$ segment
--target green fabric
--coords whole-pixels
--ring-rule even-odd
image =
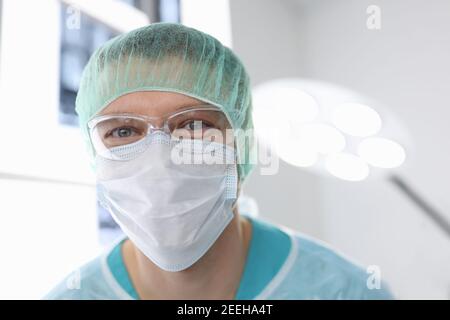
[[[249,76],[239,58],[228,48],[222,45],[218,40],[207,34],[180,24],[166,23],[155,23],[111,39],[95,51],[84,70],[76,100],[76,111],[79,116],[79,121],[92,157],[95,155],[88,133],[87,122],[115,99],[128,93],[139,91],[164,91],[181,93],[215,105],[225,112],[234,130],[239,164],[238,168],[241,181],[250,173],[254,162],[253,131],[248,132],[253,126],[251,115],[251,92]]]
[[[252,234],[244,270],[236,296],[236,299],[241,300],[254,299],[267,285],[274,277],[280,269],[288,256],[291,248],[290,236],[274,226],[259,220],[247,217],[252,224]],[[109,267],[116,280],[127,293],[135,299],[140,299],[131,282],[121,254],[122,241],[115,247],[108,256],[107,261]]]

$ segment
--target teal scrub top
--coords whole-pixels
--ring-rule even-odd
[[[361,267],[349,261],[326,245],[299,233],[285,228],[281,228],[260,219],[248,217],[252,225],[252,233],[246,262],[237,293],[235,298],[239,300],[284,299],[393,299],[384,282],[380,288],[368,289],[367,282],[369,275]],[[67,286],[67,278],[54,288],[45,298],[50,299],[140,299],[131,281],[122,257],[122,245],[125,239],[121,239],[102,255],[82,267],[79,272],[80,286]]]

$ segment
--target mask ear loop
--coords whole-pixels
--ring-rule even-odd
[[[228,162],[228,154],[227,156],[228,148],[226,143],[225,148],[226,152],[225,157],[227,165],[226,175],[227,173],[226,182],[226,199],[234,199],[231,207],[233,211],[237,206],[240,190],[239,175],[237,167],[238,163],[237,146],[237,141],[235,131],[233,130],[233,161],[230,165]]]
[[[234,167],[235,172],[234,173],[234,178],[230,179],[230,184],[232,180],[236,180],[235,185],[236,183],[236,188],[235,199],[232,205],[232,207],[233,211],[236,207],[237,209],[238,199],[241,193],[242,189],[241,181],[239,177],[240,174],[238,169],[239,163],[243,159],[239,159],[239,155],[240,151],[237,144],[238,140],[237,134],[236,130],[232,129],[233,131],[233,136],[234,142],[233,140],[234,154],[234,164],[230,166]]]

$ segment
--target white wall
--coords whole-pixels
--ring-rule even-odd
[[[230,1],[231,11],[233,42],[233,49],[242,60],[251,75],[251,83],[255,85],[273,78],[295,76],[302,73],[303,67],[299,62],[304,59],[301,47],[302,39],[298,36],[297,23],[291,7],[282,2],[270,0],[253,0],[249,1]],[[245,185],[244,192],[256,198],[259,206],[261,215],[268,219],[278,223],[290,226],[316,236],[320,236],[321,229],[320,220],[318,216],[319,192],[319,182],[315,176],[307,172],[295,169],[280,161],[280,169],[277,175],[265,176],[259,175],[259,168],[255,169],[253,175]]]
[[[254,84],[273,78],[288,76],[308,77],[336,83],[354,89],[387,105],[405,124],[410,131],[414,145],[400,174],[450,219],[450,200],[447,194],[450,189],[450,142],[445,138],[450,136],[448,101],[450,97],[450,20],[450,2],[444,0],[427,3],[423,1],[366,1],[362,0],[330,1],[259,1],[231,1],[234,48],[247,65]],[[383,278],[390,284],[395,294],[401,298],[450,298],[450,240],[419,210],[394,187],[385,181],[372,181],[361,183],[349,183],[330,178],[319,178],[285,165],[277,176],[265,177],[255,174],[247,184],[246,193],[256,196],[259,203],[261,215],[322,238],[363,264],[380,266]],[[382,30],[375,31],[366,29],[366,8],[372,4],[381,6]]]

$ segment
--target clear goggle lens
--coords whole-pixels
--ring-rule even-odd
[[[231,127],[225,115],[221,110],[214,108],[195,108],[181,111],[164,118],[158,118],[127,114],[98,116],[91,120],[88,125],[92,143],[97,154],[106,158],[113,158],[112,150],[126,150],[128,146],[138,145],[140,141],[145,141],[150,134],[156,131],[162,131],[170,135],[171,139],[176,141],[183,140],[202,140],[210,142],[213,141],[222,144],[233,145],[230,141],[230,133],[232,135]]]

